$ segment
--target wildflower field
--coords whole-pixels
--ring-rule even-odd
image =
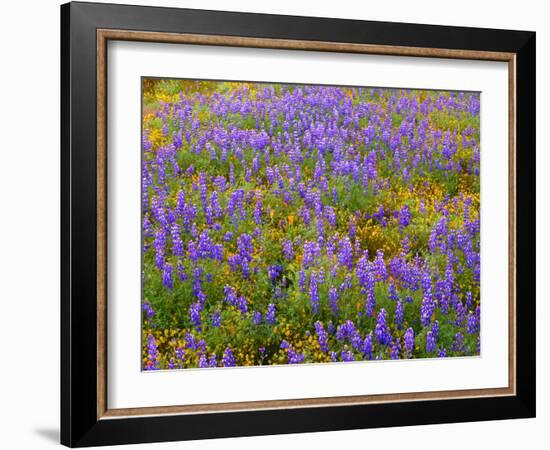
[[[479,93],[143,78],[142,97],[142,369],[147,370],[467,356],[480,354],[480,147],[480,102]]]

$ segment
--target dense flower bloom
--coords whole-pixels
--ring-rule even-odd
[[[397,89],[178,80],[153,80],[154,89],[144,89],[141,178],[142,238],[142,366],[143,370],[225,366],[312,362],[480,355],[480,217],[479,213],[480,97],[478,93],[401,90]]]

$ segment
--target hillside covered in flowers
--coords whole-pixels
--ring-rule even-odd
[[[480,171],[480,99],[478,93],[155,79],[143,79],[142,174],[142,368],[148,370],[467,356],[480,354]]]

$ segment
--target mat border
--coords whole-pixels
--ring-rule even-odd
[[[107,269],[107,215],[107,181],[106,177],[107,153],[107,41],[129,41],[180,44],[228,46],[237,47],[355,53],[384,55],[484,60],[507,62],[509,73],[514,74],[515,55],[511,53],[439,49],[433,48],[414,48],[364,44],[349,44],[313,41],[305,41],[188,34],[142,32],[121,30],[97,29],[97,83],[98,89],[97,102],[98,120],[97,129],[98,157],[97,161],[98,229],[98,385],[98,418],[144,415],[206,413],[245,410],[255,411],[265,409],[347,405],[404,401],[435,400],[472,397],[491,397],[515,394],[515,373],[512,369],[515,363],[515,291],[515,264],[513,248],[514,234],[513,223],[515,219],[515,195],[513,179],[513,163],[515,152],[515,144],[513,139],[514,109],[515,77],[509,76],[509,123],[510,127],[509,150],[510,171],[509,176],[509,252],[510,256],[509,275],[509,374],[508,387],[502,388],[368,395],[239,402],[173,406],[109,409],[107,403],[107,304],[106,291]]]

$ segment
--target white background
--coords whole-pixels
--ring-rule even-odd
[[[395,57],[378,55],[349,55],[320,52],[298,52],[286,50],[228,48],[129,42],[113,42],[108,45],[108,113],[109,120],[108,147],[108,303],[108,408],[120,408],[169,405],[376,394],[501,387],[508,387],[508,257],[507,205],[508,170],[507,159],[502,157],[508,147],[508,71],[506,62],[451,60]],[[371,363],[286,365],[275,367],[139,372],[141,325],[139,303],[141,293],[140,160],[141,111],[140,96],[141,75],[164,77],[210,78],[236,80],[249,80],[444,89],[481,92],[481,297],[483,305],[481,343],[482,357],[388,361]]]
[[[1,253],[0,272],[2,311],[2,369],[0,377],[0,446],[11,449],[24,448],[39,449],[56,445],[58,438],[59,406],[59,54],[59,2],[54,0],[4,2],[1,18],[2,68],[0,96],[1,169],[0,186],[2,212],[0,218]],[[550,249],[549,235],[544,230],[550,216],[545,207],[549,192],[548,177],[543,169],[550,165],[549,138],[544,134],[550,115],[546,106],[550,100],[548,85],[544,81],[550,79],[548,60],[550,36],[544,2],[526,0],[522,2],[501,1],[495,11],[495,3],[463,0],[450,6],[444,2],[395,0],[391,2],[359,2],[352,0],[303,2],[280,0],[274,2],[197,0],[193,1],[156,1],[157,5],[318,16],[533,30],[537,31],[537,146],[538,222],[537,279],[544,281],[550,270],[550,262],[544,256]],[[544,448],[550,423],[550,389],[544,381],[549,378],[550,362],[544,329],[544,319],[550,312],[543,283],[539,283],[537,304],[538,348],[538,419],[369,430],[220,440],[135,446],[135,448],[237,449],[276,448],[330,448],[346,446],[421,449],[437,448],[456,449],[492,447],[500,450],[525,447]],[[131,0],[136,4],[152,4],[152,1]]]

